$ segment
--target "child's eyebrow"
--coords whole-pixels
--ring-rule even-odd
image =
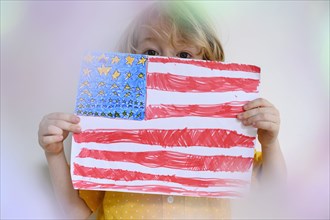
[[[142,38],[142,41],[141,39],[140,43],[149,42],[153,42],[156,40],[154,38],[150,37],[145,37],[147,38]]]

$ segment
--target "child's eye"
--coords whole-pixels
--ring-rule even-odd
[[[160,54],[154,50],[148,50],[144,52],[144,54],[152,56],[157,56]]]
[[[176,55],[180,58],[191,58],[192,57],[189,53],[185,52],[180,52],[180,53]]]

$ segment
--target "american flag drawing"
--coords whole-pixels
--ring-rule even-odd
[[[249,190],[253,163],[256,129],[243,126],[236,118],[237,114],[243,111],[242,106],[248,101],[257,98],[260,78],[260,68],[256,66],[230,63],[165,57],[157,57],[135,54],[111,53],[89,53],[83,60],[77,96],[75,113],[81,117],[82,133],[72,135],[71,172],[73,184],[76,189],[105,190],[129,192],[214,197],[239,197]]]

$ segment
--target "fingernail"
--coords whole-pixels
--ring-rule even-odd
[[[77,116],[75,116],[74,121],[78,123],[80,120],[81,119]]]
[[[238,114],[237,117],[238,119],[242,119],[242,114]]]
[[[81,132],[81,127],[79,126],[77,126],[75,130],[77,131],[75,132]]]

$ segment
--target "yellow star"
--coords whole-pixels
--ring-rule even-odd
[[[116,56],[112,58],[112,64],[117,63],[121,60],[117,57],[119,56]]]
[[[81,88],[85,86],[89,86],[89,82],[87,81],[86,81],[82,83],[80,87]]]
[[[117,79],[120,75],[120,73],[116,70],[112,75],[113,80],[114,79]]]
[[[105,67],[103,63],[102,66],[103,67],[98,67],[97,69],[101,76],[103,74],[107,76],[109,72],[111,69],[111,67]]]
[[[106,57],[105,54],[102,54],[102,55],[98,57],[98,59],[99,61],[104,60],[104,62],[108,62],[107,61],[109,57]]]
[[[91,92],[90,94],[89,89],[88,91],[87,89],[83,91],[83,94],[88,94],[86,95],[91,96]]]
[[[130,91],[129,93],[128,91],[125,95],[125,97],[127,97],[131,95]]]
[[[104,95],[105,94],[103,90],[99,91],[98,95]]]
[[[98,87],[103,86],[106,84],[104,82],[100,82],[98,85]]]
[[[141,89],[138,87],[136,87],[136,91],[140,91]]]
[[[131,88],[127,83],[126,86],[123,88],[126,90],[130,90]]]
[[[127,56],[126,59],[126,64],[128,64],[132,65],[133,64],[134,58],[130,56]]]
[[[147,60],[143,57],[141,57],[141,58],[138,62],[138,64],[143,64],[144,65],[146,61]]]
[[[84,102],[82,101],[86,101],[82,98],[80,98],[79,101]]]
[[[129,71],[126,75],[126,79],[130,78],[131,77],[131,73]]]
[[[85,62],[91,63],[94,57],[91,55],[89,54],[85,56],[84,59]]]
[[[114,83],[111,87],[112,88],[118,88],[118,85]]]
[[[89,76],[90,76],[90,74],[91,70],[87,68],[83,69],[83,74]]]
[[[80,108],[84,108],[84,105],[81,104],[77,107]]]
[[[144,76],[143,72],[142,74],[141,72],[138,76],[139,78],[143,78]]]
[[[117,96],[118,96],[118,93],[115,91],[112,93]]]

